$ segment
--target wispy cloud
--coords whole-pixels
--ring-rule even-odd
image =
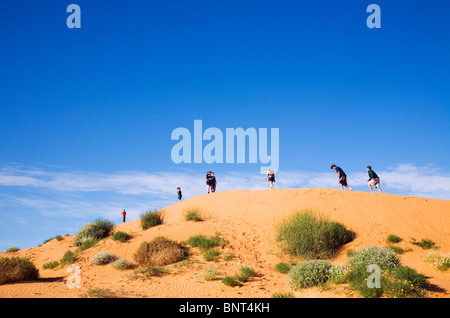
[[[126,207],[135,215],[147,208],[156,207],[161,208],[176,202],[176,187],[181,185],[185,197],[191,197],[206,193],[205,177],[191,172],[162,172],[124,171],[110,174],[85,171],[52,170],[48,167],[41,169],[30,167],[8,166],[0,169],[0,194],[2,205],[31,207],[43,214],[62,213],[66,215],[85,216],[94,211],[104,215]],[[450,199],[450,175],[441,169],[430,166],[422,167],[411,164],[402,164],[392,168],[377,172],[381,179],[384,192],[407,195],[422,196],[431,198]],[[276,188],[297,188],[301,187],[322,188],[338,188],[336,175],[333,171],[321,172],[295,171],[280,171],[276,176]],[[239,172],[229,172],[218,177],[218,190],[248,189],[255,190],[267,189],[268,185],[264,181],[264,175]],[[349,185],[367,191],[367,173],[363,172],[348,173]]]

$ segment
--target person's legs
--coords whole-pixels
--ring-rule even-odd
[[[383,193],[382,192],[380,185],[379,179],[378,179],[375,185],[379,192],[379,193]]]

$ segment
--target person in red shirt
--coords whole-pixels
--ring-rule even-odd
[[[123,217],[123,221],[125,224],[126,217],[126,213],[125,208],[122,213],[121,213]]]

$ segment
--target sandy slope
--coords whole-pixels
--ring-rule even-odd
[[[346,253],[347,249],[357,249],[370,245],[386,246],[387,234],[395,234],[403,238],[399,246],[413,250],[399,256],[403,264],[414,268],[419,272],[426,274],[434,287],[428,297],[450,297],[450,272],[440,273],[424,259],[428,252],[410,243],[412,237],[418,240],[425,238],[433,240],[440,247],[438,252],[450,253],[450,201],[385,194],[375,194],[326,189],[277,189],[259,191],[236,190],[198,196],[165,208],[165,224],[142,232],[138,220],[115,226],[114,231],[124,231],[134,236],[128,243],[118,243],[109,238],[102,240],[95,246],[83,252],[76,264],[81,267],[81,288],[68,288],[65,282],[69,274],[65,268],[43,270],[42,265],[50,261],[59,260],[67,249],[75,250],[71,243],[74,236],[66,236],[60,241],[53,240],[41,246],[18,251],[15,255],[28,257],[40,270],[40,280],[0,286],[0,297],[78,297],[93,288],[108,288],[121,297],[269,297],[278,292],[292,292],[298,297],[359,297],[344,285],[326,290],[313,288],[298,292],[290,290],[287,276],[274,271],[274,266],[279,262],[293,260],[281,251],[274,237],[274,225],[295,209],[310,207],[319,211],[330,219],[341,222],[357,234],[357,238],[342,249],[332,263],[345,263],[347,259]],[[193,234],[211,235],[217,232],[227,241],[224,252],[236,255],[231,261],[206,262],[199,251],[195,250],[189,261],[169,266],[170,275],[144,279],[133,276],[133,270],[119,271],[109,265],[99,266],[91,264],[91,257],[100,251],[109,251],[120,257],[127,257],[130,261],[140,242],[150,240],[159,234],[181,242]],[[239,287],[227,287],[220,282],[222,277],[236,273],[240,264],[250,265],[260,275]],[[183,209],[194,206],[202,208],[208,216],[204,222],[186,222],[183,218]],[[217,280],[207,282],[203,277],[203,269],[214,266],[222,273]]]

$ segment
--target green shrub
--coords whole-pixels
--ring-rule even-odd
[[[24,280],[31,280],[39,278],[39,272],[35,265],[26,258],[14,257],[9,258],[5,257],[0,257],[0,285],[11,283]]]
[[[349,266],[354,267],[361,265],[366,268],[371,264],[375,264],[379,266],[383,269],[388,268],[399,266],[400,262],[398,258],[394,252],[387,248],[383,248],[376,246],[369,246],[358,251],[355,251],[349,259]]]
[[[59,262],[55,261],[51,261],[53,262],[50,262],[43,264],[42,268],[45,269],[52,269],[56,268],[59,264]]]
[[[329,262],[322,260],[308,260],[291,268],[288,274],[290,278],[290,284],[292,288],[297,289],[306,288],[323,284],[329,280],[330,276],[330,270],[332,266]]]
[[[197,247],[204,251],[208,250],[214,247],[221,247],[225,245],[225,241],[216,233],[216,235],[208,237],[204,236],[200,234],[194,235],[189,237],[188,241],[187,239],[187,244],[191,245],[193,247]]]
[[[312,210],[304,210],[293,213],[289,218],[282,221],[277,228],[277,239],[285,243],[285,247],[288,252],[293,255],[300,256],[307,259],[329,259],[334,257],[338,247],[351,241],[354,239],[354,233],[348,230],[340,223],[331,221],[315,216]]]
[[[119,270],[123,270],[130,269],[132,266],[128,261],[126,257],[123,257],[118,259],[111,265],[115,268]]]
[[[233,277],[231,276],[227,276],[222,279],[222,283],[225,285],[233,287],[237,285],[238,285],[238,281]]]
[[[412,244],[416,245],[422,248],[423,249],[436,249],[438,248],[432,240],[428,239],[422,239],[422,240],[418,242],[414,240],[413,239]]]
[[[4,252],[9,253],[14,253],[20,251],[20,248],[16,247],[11,247],[9,248]]]
[[[247,266],[240,266],[239,269],[240,274],[238,275],[236,275],[236,279],[241,282],[247,282],[250,277],[256,277],[257,275],[256,271],[254,269]]]
[[[99,239],[88,238],[88,239],[83,240],[77,249],[76,252],[81,252],[90,248],[97,244],[99,241]]]
[[[411,285],[415,288],[422,288],[426,287],[427,281],[426,275],[418,273],[416,270],[406,266],[399,266],[395,268],[394,268],[392,272],[395,278],[399,280],[404,281]]]
[[[390,246],[386,247],[395,253],[398,254],[402,254],[406,252],[404,249],[398,246],[388,245]]]
[[[114,225],[111,221],[100,218],[91,223],[85,224],[79,231],[75,237],[73,243],[76,246],[80,246],[84,241],[89,240],[96,239],[94,240],[99,240],[108,236],[111,230]]]
[[[230,261],[234,258],[234,254],[232,253],[228,253],[223,255],[223,259],[226,261]]]
[[[127,233],[120,231],[114,233],[112,233],[114,234],[110,237],[114,240],[121,242],[126,242],[130,237]]]
[[[134,259],[139,265],[146,266],[163,266],[181,261],[187,256],[187,252],[186,248],[176,242],[161,236],[155,238],[150,242],[142,242],[138,249],[134,255]]]
[[[220,252],[218,250],[214,249],[210,249],[206,251],[205,251],[204,255],[204,259],[207,261],[213,261],[217,262],[218,260],[219,255],[220,257]]]
[[[394,234],[390,234],[392,235],[388,235],[387,240],[388,242],[393,243],[397,243],[401,242],[402,239],[398,236]]]
[[[184,217],[186,221],[193,221],[198,222],[203,221],[202,212],[199,208],[189,208],[184,210]]]
[[[368,278],[371,273],[367,273],[367,267],[363,264],[355,264],[351,269],[347,276],[347,279],[352,289],[358,291],[363,297],[368,298],[377,298],[382,295],[382,291],[381,286],[385,286],[387,281],[382,275],[380,278],[380,288],[370,287],[368,286],[367,281]]]
[[[152,227],[163,224],[164,220],[164,210],[148,210],[148,211],[141,213],[139,217],[140,217],[140,222],[142,230],[146,230]]]
[[[98,265],[105,265],[114,262],[117,258],[116,256],[111,253],[106,251],[102,251],[93,256],[91,260],[93,264]]]
[[[68,250],[67,250],[63,256],[60,261],[60,264],[61,266],[73,264],[77,259],[77,257],[72,251]]]
[[[288,264],[284,263],[279,263],[275,266],[275,270],[278,272],[282,273],[287,274],[291,268],[292,267]]]
[[[158,266],[147,266],[136,270],[135,272],[137,273],[144,274],[144,276],[148,277],[155,276],[162,276],[168,273],[168,271],[162,267]]]

